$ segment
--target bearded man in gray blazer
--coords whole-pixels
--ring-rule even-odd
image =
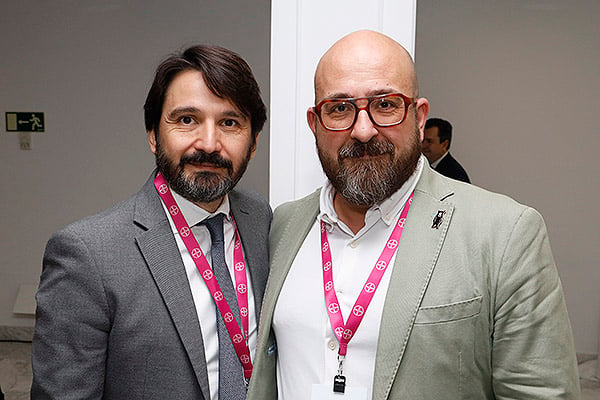
[[[245,350],[252,354],[256,343],[257,321],[268,270],[267,238],[272,211],[264,199],[249,192],[234,190],[256,148],[256,141],[266,119],[266,109],[251,69],[239,55],[217,46],[195,46],[164,60],[158,68],[144,107],[146,128],[150,147],[156,158],[157,169],[137,194],[113,208],[70,225],[52,236],[47,245],[37,300],[36,324],[33,345],[33,399],[240,399],[245,397],[244,372],[230,336],[220,334],[223,326],[233,329],[237,320],[247,318],[247,327],[243,327]],[[236,320],[218,310],[223,306],[223,293]],[[220,239],[210,231],[208,219],[214,216],[214,231],[223,231]],[[215,276],[220,290],[208,290],[209,283]],[[223,266],[225,278],[217,277],[216,264]],[[226,347],[233,358],[224,361],[221,357]],[[235,386],[242,387],[235,395],[226,391]],[[228,296],[226,286],[235,292],[233,281],[238,292]],[[237,304],[243,297],[248,305]]]
[[[248,393],[248,400],[367,399],[443,400],[448,399],[576,399],[580,397],[573,340],[562,291],[543,220],[537,212],[506,197],[443,176],[432,170],[419,151],[429,107],[427,99],[419,98],[413,60],[403,47],[387,36],[371,31],[358,31],[339,40],[321,59],[315,74],[315,107],[308,108],[307,115],[327,181],[318,192],[275,209],[270,238],[270,274],[263,304],[255,366]]]

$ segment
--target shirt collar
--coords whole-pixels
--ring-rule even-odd
[[[401,187],[392,195],[380,203],[373,205],[367,212],[365,216],[365,227],[371,227],[377,220],[381,219],[388,226],[395,222],[409,197],[414,190],[421,175],[425,160],[422,154],[418,161],[417,166],[414,172]],[[339,219],[333,205],[333,199],[336,192],[331,182],[327,179],[324,184],[320,196],[320,212],[318,216],[318,220],[323,220],[328,226],[329,231],[335,225],[346,227]]]
[[[173,190],[171,190],[174,198],[181,211],[181,212],[189,226],[191,227],[196,225],[208,218],[220,213],[224,214],[226,220],[230,220],[230,204],[227,194],[218,208],[214,213],[210,213],[188,200]]]
[[[441,161],[447,156],[449,152],[447,150],[442,156],[435,161],[431,163],[431,167],[434,169],[438,166]]]

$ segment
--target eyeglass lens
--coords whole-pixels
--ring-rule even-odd
[[[402,97],[392,96],[380,97],[370,99],[366,109],[374,123],[381,126],[388,126],[396,124],[403,120],[405,113],[405,104]],[[326,128],[337,130],[349,129],[355,121],[357,113],[359,109],[354,101],[341,99],[338,101],[333,101],[323,104],[321,111],[321,119]]]

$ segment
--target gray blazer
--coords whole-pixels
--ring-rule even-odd
[[[33,374],[32,399],[209,399],[208,379],[201,331],[185,269],[167,218],[152,182],[154,173],[141,190],[129,199],[109,210],[77,222],[54,234],[48,243],[44,257],[40,286],[36,297],[37,303],[36,322],[32,353]],[[252,194],[233,191],[229,193],[231,208],[239,230],[253,286],[256,310],[260,310],[268,269],[268,234],[272,213],[265,200]]]
[[[510,199],[442,176],[426,165],[416,188],[399,247],[386,297],[380,329],[373,382],[372,400],[513,399],[580,399],[579,386],[573,340],[562,291],[543,220],[537,212]],[[248,400],[273,400],[277,398],[276,374],[277,356],[276,339],[271,328],[276,303],[290,266],[319,212],[319,192],[303,199],[283,205],[275,211],[270,236],[270,274],[263,304],[254,371],[249,387]],[[441,211],[445,213],[438,227],[433,227],[433,218]]]

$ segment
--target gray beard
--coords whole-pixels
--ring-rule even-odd
[[[229,177],[222,177],[213,173],[205,172],[200,172],[194,173],[192,177],[186,177],[182,171],[176,175],[175,180],[170,181],[165,178],[173,190],[188,200],[195,203],[209,203],[221,198],[231,191],[237,182],[235,182]]]
[[[333,160],[322,152],[317,142],[318,153],[324,172],[338,193],[344,197],[347,201],[355,205],[370,207],[387,199],[405,183],[415,171],[421,153],[417,130],[416,135],[408,148],[402,151],[396,159],[394,145],[386,139],[378,140],[372,140],[367,143],[362,143],[354,141],[341,148],[338,152],[337,160]],[[378,157],[365,160],[360,158],[365,154]]]
[[[224,160],[215,154],[204,155],[204,157],[212,160],[217,165],[227,168],[228,172],[228,176],[221,176],[215,173],[209,172],[198,172],[194,173],[190,176],[184,172],[185,161],[175,165],[164,152],[157,139],[156,146],[156,163],[157,167],[171,188],[181,196],[194,203],[209,203],[223,197],[232,190],[241,178],[247,167],[251,154],[250,148],[246,157],[240,165],[237,171],[233,171],[233,167],[230,161]]]

